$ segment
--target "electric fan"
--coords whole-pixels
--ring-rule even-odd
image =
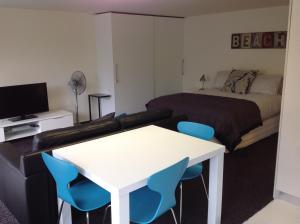
[[[81,71],[75,71],[72,75],[70,80],[68,83],[68,84],[71,88],[75,96],[76,103],[75,107],[76,113],[76,123],[80,122],[79,121],[78,110],[78,96],[82,94],[86,89],[86,79],[84,73]]]

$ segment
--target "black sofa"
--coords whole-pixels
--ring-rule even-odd
[[[55,183],[44,165],[40,155],[41,151],[50,151],[58,147],[105,136],[135,128],[151,124],[176,131],[177,122],[188,119],[185,115],[172,117],[172,111],[168,110],[162,111],[147,111],[125,116],[118,119],[96,120],[91,122],[66,128],[40,133],[34,137],[31,150],[25,152],[9,142],[0,144],[0,200],[4,202],[9,209],[21,224],[49,224],[56,223],[57,217],[57,200]]]

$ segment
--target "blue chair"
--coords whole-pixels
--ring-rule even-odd
[[[68,203],[77,209],[81,211],[86,212],[86,219],[88,224],[89,224],[89,211],[91,211],[102,207],[110,202],[110,193],[105,190],[87,179],[78,182],[72,185],[70,183],[77,178],[78,174],[78,169],[72,164],[68,162],[60,160],[49,155],[43,152],[42,155],[43,160],[54,179],[56,183],[58,197],[63,201],[59,211],[58,224],[59,222],[64,202]]]
[[[135,191],[130,194],[130,220],[134,223],[143,224],[147,224],[152,222],[166,212],[171,210],[175,223],[177,224],[176,217],[173,208],[176,204],[176,199],[175,194],[176,188],[181,178],[185,171],[188,164],[189,158],[185,158],[179,162],[151,176],[148,180],[147,186]]]
[[[192,122],[183,121],[178,123],[177,128],[179,132],[185,134],[198,138],[205,140],[211,140],[214,136],[215,132],[213,128],[207,125],[202,124],[193,122]],[[198,177],[201,176],[202,181],[206,195],[206,196],[208,200],[208,194],[205,182],[202,174],[203,168],[203,167],[201,163],[188,168],[184,174],[181,180],[180,187],[180,224],[182,220],[182,204],[183,198],[182,196],[183,192],[183,188],[182,181],[190,180]]]

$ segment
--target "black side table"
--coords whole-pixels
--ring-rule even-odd
[[[91,105],[91,98],[93,97],[98,99],[98,104],[99,118],[101,118],[101,105],[100,107],[101,102],[101,98],[107,98],[111,97],[111,95],[100,93],[96,93],[94,94],[90,94],[88,95],[89,103],[89,111],[90,121],[92,120]]]

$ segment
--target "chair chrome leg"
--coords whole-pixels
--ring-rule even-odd
[[[207,200],[209,200],[209,196],[208,193],[204,179],[203,174],[201,174],[201,178],[203,183],[204,188],[207,198]]]
[[[175,224],[177,224],[177,221],[175,213],[173,209],[174,208],[169,209],[171,210],[174,220]]]
[[[104,224],[105,222],[105,221],[107,214],[108,210],[111,206],[112,205],[107,205],[109,206],[106,206],[104,215],[102,223]]]
[[[61,215],[62,214],[63,204],[64,206],[64,202],[63,200],[60,207],[59,214],[57,224],[59,224]]]
[[[180,186],[180,216],[179,220],[180,224],[182,223],[182,205],[183,197],[182,199],[183,195],[183,185],[181,181]]]
[[[89,224],[90,222],[89,216],[89,212],[86,212],[86,223]]]

